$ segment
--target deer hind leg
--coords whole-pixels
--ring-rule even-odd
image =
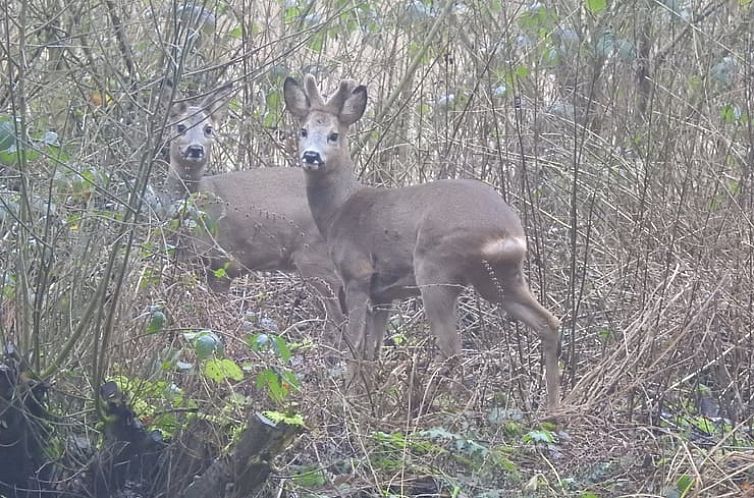
[[[339,295],[342,291],[341,282],[337,279],[330,279],[323,275],[318,276],[312,276],[307,279],[310,284],[316,291],[320,298],[329,322],[331,322],[337,330],[345,323],[345,315],[342,309]]]
[[[543,350],[548,409],[555,409],[559,402],[560,377],[558,364],[559,344],[559,320],[540,304],[531,292],[519,268],[512,271],[510,267],[496,268],[487,278],[485,284],[476,287],[484,297],[492,302],[497,302],[513,317],[523,322],[535,330],[539,334]]]
[[[461,341],[457,331],[456,320],[456,301],[463,288],[458,279],[448,273],[447,268],[452,268],[452,265],[423,260],[417,262],[416,275],[416,281],[419,286],[427,317],[430,322],[431,333],[436,337],[443,359],[449,359],[461,353]]]
[[[370,307],[367,312],[366,319],[366,329],[367,333],[365,339],[365,359],[372,361],[378,360],[381,347],[382,347],[388,319],[390,314],[391,308],[390,304],[377,304]]]
[[[340,296],[343,292],[342,283],[338,277],[332,274],[332,278],[326,278],[330,275],[314,276],[306,276],[301,273],[309,285],[314,288],[317,295],[317,304],[323,307],[327,320],[323,337],[326,347],[325,357],[328,362],[337,363],[345,349],[344,344],[344,333],[346,326],[346,317],[342,308]]]
[[[299,273],[316,291],[320,298],[328,319],[339,331],[345,321],[345,315],[341,305],[340,295],[343,291],[341,280],[330,267],[330,262],[328,257],[304,252],[293,255],[294,265]],[[340,342],[339,336],[336,341]]]

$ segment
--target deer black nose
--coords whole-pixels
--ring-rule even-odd
[[[311,164],[321,164],[322,160],[319,152],[313,151],[304,151],[302,158],[304,163]]]
[[[194,145],[187,147],[186,152],[187,157],[196,159],[200,159],[204,157],[204,147],[200,145]]]

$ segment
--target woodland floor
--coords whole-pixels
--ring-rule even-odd
[[[269,485],[270,496],[330,497],[339,496],[475,497],[544,496],[610,497],[615,496],[754,496],[754,454],[749,419],[736,425],[717,412],[700,414],[695,403],[669,399],[660,404],[616,388],[616,396],[601,397],[598,404],[570,400],[568,374],[564,375],[564,416],[555,422],[542,420],[541,398],[544,392],[537,341],[531,332],[510,321],[471,294],[461,301],[459,316],[464,340],[464,359],[444,377],[430,360],[434,354],[420,305],[414,301],[401,304],[391,321],[380,363],[374,366],[374,384],[366,393],[343,390],[343,370],[336,342],[321,320],[312,319],[318,312],[311,293],[292,277],[272,275],[262,280],[251,277],[244,285],[235,284],[229,296],[213,296],[198,286],[178,286],[159,296],[172,320],[167,331],[210,329],[223,334],[226,355],[245,367],[245,381],[218,386],[174,377],[173,381],[208,410],[231,423],[246,410],[273,410],[303,417],[307,430],[276,463],[277,472]],[[294,371],[301,384],[277,399],[260,380],[259,372],[268,368]],[[262,334],[283,338],[292,355],[285,363],[275,353],[249,349],[249,338]],[[172,348],[183,353],[181,333],[164,333],[146,339],[157,343],[172,336]],[[583,351],[585,366],[592,351]]]

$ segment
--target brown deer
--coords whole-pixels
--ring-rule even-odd
[[[231,89],[227,84],[194,106],[183,100],[172,105],[170,112],[170,169],[167,182],[167,202],[174,202],[198,192],[196,203],[207,215],[214,230],[204,230],[201,236],[193,238],[190,250],[201,257],[207,267],[210,285],[214,290],[227,291],[231,279],[252,270],[297,272],[314,286],[321,295],[329,319],[339,326],[345,319],[339,304],[340,280],[328,255],[325,243],[314,222],[305,198],[302,172],[291,168],[270,168],[246,170],[204,177],[215,138],[215,127],[222,104]],[[213,271],[224,267],[227,278],[215,279]]]
[[[306,193],[315,222],[326,240],[336,268],[343,281],[348,319],[347,342],[355,358],[356,371],[361,360],[374,360],[378,356],[392,300],[421,294],[431,329],[445,358],[453,357],[462,351],[456,325],[455,307],[460,291],[470,284],[487,300],[499,304],[512,316],[523,321],[539,333],[543,347],[548,409],[555,409],[559,402],[559,372],[558,368],[559,320],[538,303],[529,290],[522,269],[527,248],[525,235],[519,217],[492,187],[475,180],[443,180],[421,185],[391,189],[364,187],[355,178],[346,134],[349,127],[362,117],[367,103],[367,89],[349,80],[342,81],[336,93],[327,102],[322,98],[313,75],[305,75],[303,87],[290,76],[284,82],[284,97],[288,110],[300,121],[299,158],[305,173]]]

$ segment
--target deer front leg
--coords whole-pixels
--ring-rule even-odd
[[[349,350],[351,358],[348,370],[348,378],[349,384],[355,379],[364,375],[362,367],[364,361],[370,359],[370,354],[366,349],[370,342],[367,335],[371,333],[367,326],[367,319],[370,304],[369,287],[369,280],[354,280],[346,283],[345,288],[345,298],[348,315],[348,320],[346,336],[346,344]]]

